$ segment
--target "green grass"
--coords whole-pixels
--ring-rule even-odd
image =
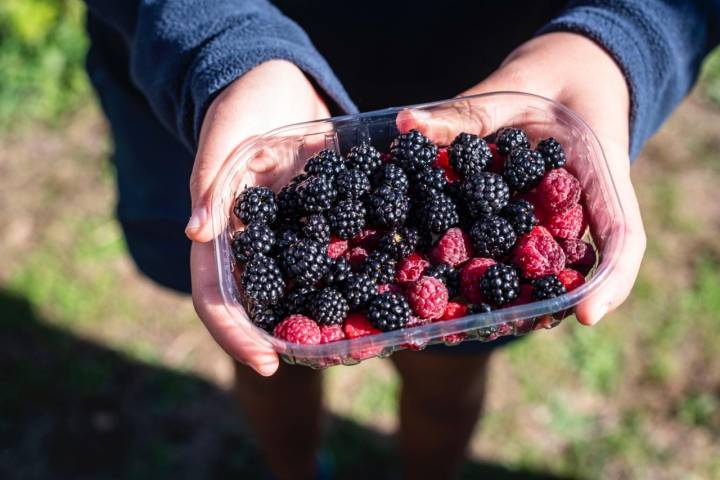
[[[705,95],[716,104],[720,105],[720,48],[716,48],[705,60],[702,70],[701,75],[702,89]]]

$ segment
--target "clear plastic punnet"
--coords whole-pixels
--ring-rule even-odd
[[[386,357],[401,349],[422,349],[433,344],[444,343],[450,346],[469,341],[493,341],[499,336],[525,334],[534,330],[554,327],[573,312],[573,308],[600,287],[614,268],[625,241],[624,233],[625,213],[599,141],[587,124],[576,114],[558,103],[536,95],[514,92],[497,92],[424,104],[332,118],[282,127],[246,141],[236,148],[219,175],[212,198],[212,218],[217,272],[221,297],[230,319],[247,324],[247,333],[272,346],[285,362],[319,368],[340,364],[351,365],[372,357]],[[541,138],[554,137],[563,145],[567,159],[566,168],[579,179],[583,189],[582,202],[589,213],[589,231],[584,238],[597,248],[598,259],[582,286],[558,297],[426,325],[319,345],[304,345],[285,342],[252,325],[242,303],[237,283],[238,269],[232,257],[230,244],[233,233],[245,228],[232,212],[236,196],[247,185],[267,185],[276,191],[302,170],[308,158],[322,149],[333,149],[342,154],[363,140],[369,141],[381,152],[387,152],[390,141],[399,133],[415,127],[440,145],[448,145],[455,135],[464,132],[485,136],[504,126],[523,128],[534,146]],[[259,157],[276,166],[270,174],[257,175],[245,168],[249,161]]]

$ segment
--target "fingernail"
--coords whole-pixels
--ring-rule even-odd
[[[262,363],[264,364],[260,364],[253,367],[259,375],[266,376],[266,377],[271,375],[275,372],[277,368],[277,364]]]
[[[189,220],[185,230],[187,234],[187,232],[191,232],[199,230],[204,224],[206,220],[207,216],[206,210],[203,206],[194,210]]]

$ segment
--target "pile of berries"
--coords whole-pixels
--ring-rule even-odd
[[[542,139],[533,149],[524,130],[506,127],[485,138],[461,132],[448,147],[440,148],[416,129],[397,136],[383,155],[367,142],[353,147],[344,157],[331,150],[322,150],[307,161],[304,171],[276,194],[266,187],[247,187],[237,196],[234,212],[246,227],[233,235],[231,243],[242,300],[254,324],[286,341],[307,344],[320,344],[453,319],[515,305],[554,298],[580,286],[597,259],[593,246],[581,239],[586,229],[580,182],[564,168],[566,160],[562,146],[553,138]],[[509,333],[499,326],[486,333],[489,339]]]

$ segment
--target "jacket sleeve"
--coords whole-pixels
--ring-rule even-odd
[[[191,150],[195,151],[203,116],[211,100],[229,83],[259,64],[272,59],[289,60],[302,69],[340,110],[353,113],[357,109],[329,66],[312,44],[303,30],[266,0],[87,0],[88,7],[93,14],[116,29],[125,40],[130,54],[130,69],[132,80],[145,97],[160,120]]]
[[[570,2],[560,14],[541,29],[538,34],[560,31],[576,32],[587,36],[605,48],[620,66],[627,80],[631,97],[630,140],[630,157],[636,157],[644,143],[659,127],[695,83],[703,58],[719,40],[720,16],[720,0],[675,1],[671,0],[587,0]]]

